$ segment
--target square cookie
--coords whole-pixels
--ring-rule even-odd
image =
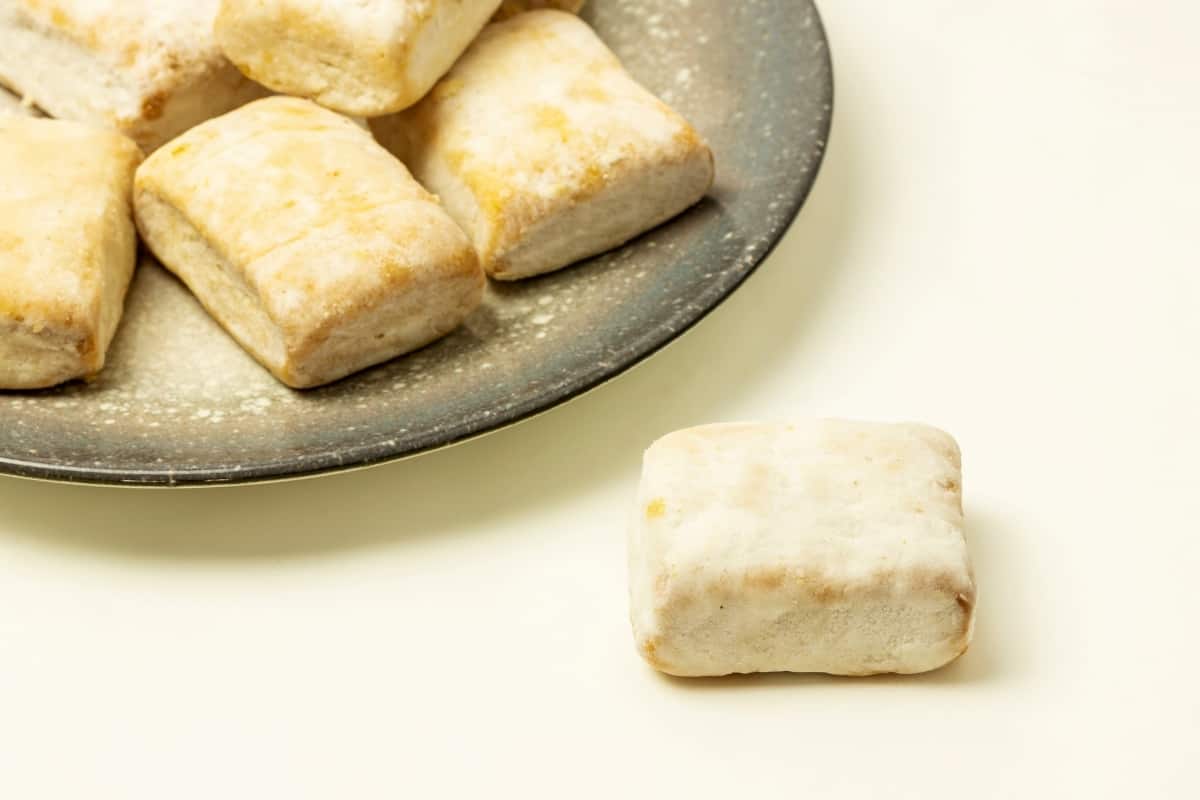
[[[198,126],[152,155],[136,174],[135,203],[138,225],[147,244],[169,270],[179,276],[223,327],[282,382],[297,389],[321,385],[427,344],[454,329],[481,301],[485,280],[469,240],[438,204],[370,134],[349,119],[302,99],[274,96]]]
[[[370,118],[399,111],[417,102],[454,63],[496,11],[501,0],[222,0],[214,32],[224,52],[246,75],[279,92],[304,97],[346,114]]]
[[[637,648],[653,667],[676,676],[704,676],[771,671],[820,672],[845,675],[924,672],[946,664],[965,651],[972,636],[975,589],[963,533],[960,453],[952,437],[928,426],[824,420],[801,424],[720,424],[674,432],[654,443],[645,454],[637,515],[630,532],[631,617]]]
[[[518,279],[552,271],[618,246],[684,211],[702,198],[713,182],[713,157],[707,145],[687,121],[635,82],[585,22],[563,11],[531,11],[489,26],[427,98],[402,114],[372,122],[379,140],[401,158],[424,185],[441,197],[449,212],[471,236],[486,271],[497,279]]]
[[[142,154],[132,141],[115,132],[62,121],[0,116],[0,389],[37,389],[97,374],[104,365],[107,350],[122,315],[124,298],[135,267],[136,239],[129,199],[135,170]]]
[[[115,127],[148,152],[194,125],[264,95],[266,90],[247,79],[221,54],[211,34],[218,0],[166,2],[159,0],[0,0],[0,83],[25,96],[53,117]]]

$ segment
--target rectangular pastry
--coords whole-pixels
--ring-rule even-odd
[[[586,0],[504,0],[494,18],[497,21],[503,20],[519,13],[523,13],[527,11],[545,9],[556,9],[572,13],[578,13],[585,4]]]
[[[122,314],[124,297],[135,267],[136,238],[130,205],[131,185],[142,155],[134,143],[116,132],[63,121],[0,116],[0,389],[37,389],[97,374],[104,365],[107,350]]]
[[[372,117],[400,111],[418,101],[452,65],[497,9],[499,0],[240,0],[222,0],[215,28],[216,39],[227,55],[246,75],[279,92],[307,98],[349,115]]]
[[[0,83],[29,98],[53,117],[115,127],[148,151],[198,123],[265,94],[265,90],[247,79],[219,52],[211,32],[218,0],[190,0],[186,2],[160,2],[156,0],[0,0]]]
[[[952,437],[928,426],[876,424],[829,420],[796,425],[723,424],[678,431],[655,442],[645,455],[637,515],[630,534],[631,616],[637,647],[651,666],[677,676],[702,676],[771,671],[820,672],[847,675],[923,672],[944,665],[965,651],[972,636],[975,588],[963,533],[960,453]]]
[[[273,96],[196,127],[158,151],[138,171],[135,188],[136,219],[146,243],[168,269],[180,277],[228,332],[285,384],[298,388],[318,386],[422,346],[453,330],[480,302],[485,281],[468,239],[403,166],[351,120],[302,99]]]
[[[499,279],[517,279],[548,272],[615,247],[677,215],[700,200],[713,182],[713,157],[708,147],[688,122],[634,81],[590,28],[577,17],[557,10],[522,13],[487,28],[428,97],[412,109],[371,123],[379,140],[402,159],[425,186],[440,196],[451,214],[471,236],[487,273]]]

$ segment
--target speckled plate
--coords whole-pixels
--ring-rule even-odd
[[[456,333],[431,347],[325,388],[298,394],[281,386],[235,345],[173,278],[154,262],[143,262],[127,302],[126,316],[100,380],[39,393],[0,393],[0,471],[30,477],[86,482],[152,485],[194,485],[282,479],[375,464],[438,448],[508,425],[585,392],[647,357],[702,318],[741,284],[783,235],[814,182],[829,130],[833,88],[828,48],[817,12],[808,0],[593,0],[585,15],[640,80],[691,119],[709,139],[717,156],[718,182],[709,200],[677,220],[614,252],[549,276],[513,285],[492,285],[484,306]]]

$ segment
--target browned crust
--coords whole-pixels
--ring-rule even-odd
[[[161,118],[170,97],[168,93],[160,90],[150,95],[143,99],[141,107],[141,114],[144,119],[148,121],[156,120]]]

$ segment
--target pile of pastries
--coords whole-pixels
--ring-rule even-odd
[[[153,0],[0,0],[0,84],[21,100],[0,104],[0,389],[36,389],[98,374],[120,318],[140,239],[239,343],[279,380],[295,388],[317,387],[421,347],[452,331],[479,305],[487,279],[514,280],[544,274],[618,246],[696,204],[714,181],[712,152],[690,124],[631,78],[611,51],[576,14],[583,0],[194,0],[186,4]]]

